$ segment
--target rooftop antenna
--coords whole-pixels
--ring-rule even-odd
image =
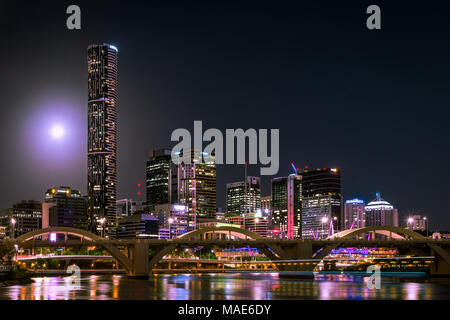
[[[296,175],[297,173],[298,175],[298,169],[295,167],[294,162],[291,162],[291,165]]]

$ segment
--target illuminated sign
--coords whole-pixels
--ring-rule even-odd
[[[348,204],[346,203],[353,204],[364,204],[364,200],[359,200],[361,199],[353,198],[355,199],[348,200],[344,203]]]
[[[50,233],[50,241],[52,242],[56,242],[57,238],[57,234],[55,233]]]

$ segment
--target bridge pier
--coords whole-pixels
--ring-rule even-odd
[[[430,250],[431,248],[431,253],[435,256],[435,260],[433,265],[431,268],[431,275],[436,276],[442,276],[449,277],[450,275],[450,247],[444,248],[434,244],[429,244]]]
[[[127,275],[129,278],[148,279],[149,277],[149,245],[147,241],[141,240],[137,240],[129,249],[130,254],[129,258],[131,261],[131,270],[128,270]]]
[[[440,276],[449,277],[450,275],[450,266],[443,260],[438,257],[437,257],[430,271],[431,271],[431,275],[436,276]]]

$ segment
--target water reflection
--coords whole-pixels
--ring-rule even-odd
[[[450,299],[448,288],[450,280],[443,280],[417,279],[405,281],[393,278],[382,278],[381,290],[369,289],[366,284],[368,279],[343,275],[318,275],[315,280],[292,280],[280,279],[277,274],[230,274],[198,275],[181,274],[177,275],[156,275],[147,280],[135,280],[129,279],[125,276],[114,275],[90,276],[82,275],[79,287],[75,286],[65,277],[49,277],[35,278],[33,284],[22,286],[0,287],[0,299],[27,300],[53,300],[88,299],[97,300],[120,299],[167,299],[174,300],[197,299],[218,299],[222,300],[243,299],[253,299],[257,300],[274,299],[397,299],[417,300],[422,299]]]

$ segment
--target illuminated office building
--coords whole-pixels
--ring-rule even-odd
[[[11,220],[15,221],[14,226],[10,229],[14,229],[14,238],[26,233],[36,230],[42,229],[42,203],[38,201],[30,200],[25,200],[14,204],[10,210],[10,218],[8,222],[11,226]]]
[[[261,178],[257,177],[247,176],[246,185],[243,181],[232,183],[227,184],[227,215],[232,216],[236,216],[238,215],[245,216],[250,213],[255,213],[260,211],[261,207],[260,179]]]
[[[49,188],[46,192],[44,202],[47,203],[55,203],[58,209],[52,209],[50,214],[53,218],[49,219],[54,222],[50,226],[57,226],[55,223],[59,223],[58,226],[69,226],[86,230],[88,226],[87,199],[81,195],[80,191],[67,186]]]
[[[272,196],[271,195],[267,196],[261,197],[261,210],[264,216],[265,215],[270,216],[272,206],[271,208],[271,206]]]
[[[262,236],[267,237],[268,235],[268,228],[269,222],[267,217],[260,214],[248,214],[245,218],[245,229],[256,233]]]
[[[204,153],[197,152],[191,148],[186,156],[191,158],[190,163],[182,163],[176,167],[176,174],[173,179],[176,180],[177,190],[177,203],[185,205],[189,208],[188,217],[188,227],[189,231],[194,230],[197,220],[208,219],[215,219],[217,210],[216,207],[216,169],[215,156]],[[200,160],[203,155],[203,162]]]
[[[236,226],[238,226],[242,228],[244,228],[245,224],[245,218],[242,216],[226,216],[225,219],[226,223]]]
[[[366,221],[366,226],[399,226],[398,221],[398,211],[388,202],[381,198],[380,193],[376,193],[376,197],[373,201],[368,203],[365,207]]]
[[[161,236],[162,233],[168,237],[174,238],[179,236],[188,232],[188,227],[189,209],[186,205],[178,204],[159,204],[161,205],[156,205],[150,210],[151,214],[157,218],[159,222],[160,238],[165,238],[165,236]]]
[[[1,226],[0,224],[0,240],[6,239],[8,233],[7,230],[8,228],[5,226]]]
[[[171,169],[173,165],[171,159],[171,150],[167,149],[157,149],[149,151],[149,157],[146,164],[146,204],[150,206],[169,203],[172,203],[171,198],[171,177],[172,179]]]
[[[118,51],[116,47],[106,44],[92,45],[88,47],[88,189],[88,214],[90,231],[100,234],[103,228],[102,222],[104,218],[105,236],[113,238],[115,233],[116,226],[117,168],[116,160],[117,156],[117,73]]]
[[[341,222],[343,213],[341,185],[341,170],[334,168],[325,168],[312,170],[304,169],[299,173],[302,177],[302,237],[306,239],[309,238],[325,238],[333,233],[338,231],[341,227]]]
[[[427,226],[427,218],[420,215],[415,214],[410,216],[409,216],[407,220],[407,228],[414,231],[425,231]]]
[[[287,177],[280,177],[272,179],[271,184],[272,204],[272,216],[271,218],[272,226],[282,238],[293,239],[301,236],[302,206],[302,177],[296,174],[292,174]]]
[[[159,231],[158,220],[153,215],[141,213],[121,218],[118,222],[117,234],[117,238],[122,239],[130,238],[139,239],[158,239],[159,235]]]
[[[364,200],[357,199],[345,200],[344,209],[343,230],[353,229],[360,228],[365,228],[365,204]]]

